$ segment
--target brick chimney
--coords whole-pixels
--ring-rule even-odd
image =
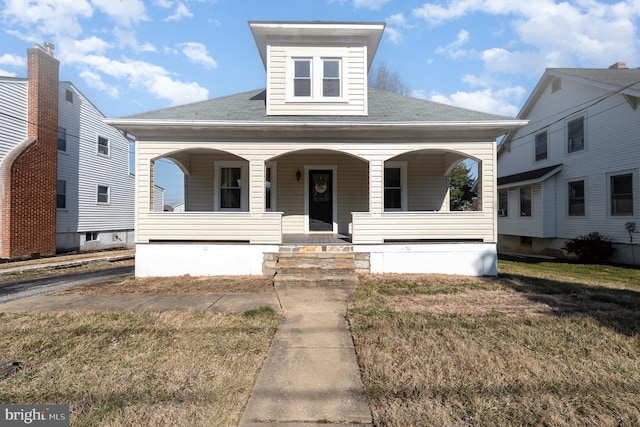
[[[10,164],[4,167],[3,181],[2,232],[2,247],[0,257],[10,259],[56,255],[56,196],[59,62],[53,55],[53,45],[45,43],[46,49],[38,45],[27,50],[28,62],[28,140],[14,149]]]
[[[626,62],[617,62],[608,67],[612,70],[615,69],[627,69],[627,67]]]

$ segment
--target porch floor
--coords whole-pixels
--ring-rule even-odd
[[[340,245],[351,244],[350,236],[339,234],[283,234],[282,239],[282,244],[292,245],[290,244],[301,245]]]

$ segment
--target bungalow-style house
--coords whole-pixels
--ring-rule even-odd
[[[625,63],[616,63],[608,69],[547,69],[517,117],[529,120],[529,124],[508,134],[499,147],[498,170],[499,205],[498,209],[499,251],[506,252],[542,254],[565,257],[562,248],[566,240],[597,232],[614,240],[617,250],[614,261],[631,264],[640,264],[640,163],[640,68],[628,69]]]
[[[261,275],[269,272],[268,265],[284,251],[355,252],[360,271],[496,275],[496,137],[523,125],[523,121],[448,106],[367,88],[367,76],[384,29],[384,23],[284,22],[248,22],[266,70],[267,88],[106,121],[114,126],[136,135],[136,276],[199,275]],[[154,162],[162,158],[174,161],[184,172],[185,212],[153,212]],[[469,157],[478,163],[479,210],[449,212],[448,175],[455,165]]]
[[[53,55],[53,45],[45,44],[46,48],[39,46],[28,49],[28,78],[0,77],[0,208],[1,216],[0,258],[9,259],[54,255],[58,252],[94,250],[133,246],[134,194],[134,179],[129,170],[130,141],[122,133],[103,122],[104,116],[73,84],[58,79],[59,62]]]

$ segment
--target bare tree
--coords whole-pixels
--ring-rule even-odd
[[[408,95],[410,91],[408,87],[402,82],[397,72],[393,72],[389,70],[385,63],[381,63],[370,71],[368,81],[369,88],[370,87],[383,90],[403,95]]]

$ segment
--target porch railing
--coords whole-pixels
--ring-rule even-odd
[[[457,211],[453,212],[386,212],[380,215],[373,215],[367,212],[363,213],[352,213],[352,244],[377,244],[389,241],[442,240],[459,241],[477,240],[488,242],[494,242],[494,220],[493,215],[479,211]]]
[[[138,221],[136,225],[136,242],[141,243],[152,241],[234,241],[249,242],[253,244],[280,244],[282,237],[282,212],[268,212],[255,214],[246,212],[150,212],[138,215]]]

